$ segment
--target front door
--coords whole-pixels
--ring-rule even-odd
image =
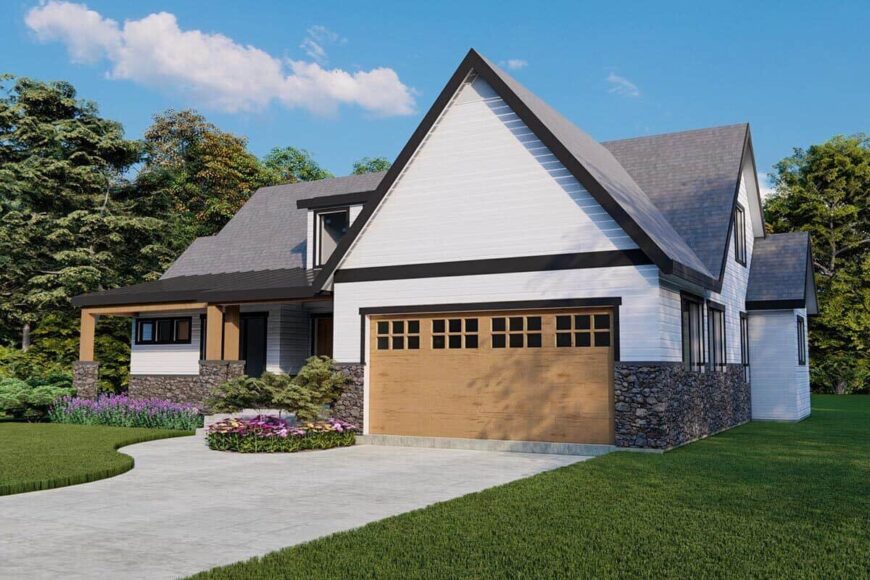
[[[267,315],[263,313],[242,313],[241,317],[240,340],[240,359],[245,360],[245,374],[252,377],[259,377],[266,369],[267,325]]]
[[[330,314],[329,316],[321,316],[314,318],[313,329],[313,354],[316,356],[326,356],[331,358],[333,355],[333,318]]]

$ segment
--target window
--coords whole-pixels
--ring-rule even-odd
[[[741,361],[744,371],[744,377],[746,382],[750,382],[749,350],[749,332],[748,319],[746,313],[740,312],[740,319],[741,351]]]
[[[576,315],[557,315],[555,340],[556,347],[610,347],[611,341],[610,314],[578,314]]]
[[[724,371],[726,368],[726,346],[725,323],[725,312],[723,306],[712,303],[708,303],[708,311],[709,315],[708,319],[710,355],[710,360],[713,370]]]
[[[418,350],[420,347],[420,320],[379,320],[376,324],[376,345],[378,350]]]
[[[445,348],[452,349],[477,349],[479,344],[479,322],[477,318],[453,318],[449,319],[432,319],[432,348],[440,350]]]
[[[135,344],[191,344],[191,317],[179,317],[177,318],[141,318],[136,320]]]
[[[807,360],[806,351],[806,332],[805,319],[799,315],[797,318],[798,364],[802,366],[806,364]]]
[[[746,234],[745,211],[743,207],[738,204],[735,208],[734,225],[735,257],[737,262],[745,266],[746,264]]]
[[[538,316],[511,316],[509,317],[495,317],[491,319],[492,343],[492,348],[542,348],[542,318]]]
[[[349,228],[349,212],[346,208],[315,212],[315,242],[314,255],[315,267],[319,267],[326,263],[336,248],[339,242]]]
[[[682,345],[683,361],[690,370],[703,371],[705,362],[704,357],[703,322],[703,304],[698,298],[688,295],[683,295],[681,301]]]

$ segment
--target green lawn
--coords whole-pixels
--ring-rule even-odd
[[[124,473],[133,467],[133,458],[115,451],[120,447],[150,440],[192,434],[191,432],[153,429],[35,423],[0,423],[0,496],[88,482]]]
[[[813,400],[813,417],[800,423],[753,423],[662,455],[616,453],[382,521],[245,562],[203,573],[196,578],[247,578],[374,577],[408,578],[573,577],[867,577],[870,572],[870,397],[817,396]]]

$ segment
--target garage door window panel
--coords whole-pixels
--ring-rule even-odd
[[[477,349],[479,344],[478,335],[478,318],[452,318],[450,319],[433,319],[432,324],[432,348],[438,350]]]
[[[378,321],[376,325],[377,336],[376,341],[377,350],[417,350],[420,348],[419,325],[419,320],[394,320],[390,321]]]
[[[577,347],[582,348],[593,347],[611,347],[611,314],[577,314],[575,315],[557,315],[555,325],[556,329],[555,344],[557,348]]]

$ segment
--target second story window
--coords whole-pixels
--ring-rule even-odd
[[[315,267],[321,267],[326,263],[336,248],[341,239],[347,231],[350,225],[349,212],[347,208],[318,211],[315,215],[315,244],[314,253]]]
[[[734,225],[735,258],[738,263],[745,266],[747,261],[746,250],[746,234],[745,211],[743,207],[738,204],[735,208]]]

